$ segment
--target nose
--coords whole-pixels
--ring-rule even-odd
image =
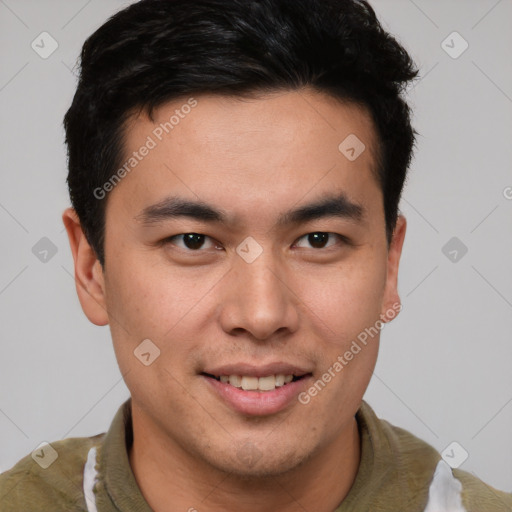
[[[232,335],[240,335],[247,334],[260,341],[274,339],[279,336],[285,336],[297,330],[300,316],[298,311],[299,301],[297,297],[293,292],[290,275],[272,259],[272,255],[264,252],[256,261],[249,263],[237,257],[232,269],[223,283],[223,289],[220,316],[221,325],[224,331]]]

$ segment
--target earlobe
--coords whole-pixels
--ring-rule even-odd
[[[400,259],[405,238],[407,224],[406,219],[403,215],[399,215],[397,221],[388,252],[386,285],[385,290],[381,318],[384,322],[388,322],[395,318],[401,309],[401,301],[398,292],[398,274]]]
[[[74,262],[74,274],[77,293],[83,310],[88,319],[96,325],[100,326],[107,325],[109,322],[106,305],[105,286],[103,270],[94,250],[90,245],[83,231],[77,215],[74,209],[68,208],[63,212],[62,219],[66,229]]]

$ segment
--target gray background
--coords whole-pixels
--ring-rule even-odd
[[[455,440],[470,454],[461,467],[498,488],[512,492],[512,103],[512,0],[476,0],[381,0],[372,2],[385,26],[399,38],[420,65],[422,78],[407,95],[415,111],[414,124],[421,135],[402,204],[409,223],[401,269],[400,288],[404,308],[400,316],[383,331],[379,362],[365,398],[379,415],[417,435],[442,451]],[[5,470],[44,441],[97,434],[106,430],[118,406],[129,396],[115,361],[108,328],[91,325],[81,311],[74,287],[72,259],[60,215],[69,202],[65,183],[66,166],[62,119],[75,91],[74,65],[84,39],[127,2],[108,0],[0,0],[0,107],[1,111],[0,216],[1,244],[0,289],[1,348],[0,369],[0,470]],[[60,46],[48,59],[42,59],[30,46],[43,30],[49,32]],[[451,57],[441,44],[455,30],[468,42],[469,48],[457,58]],[[43,263],[31,250],[45,236],[55,245],[58,252]],[[460,52],[462,41],[452,36],[445,44],[451,52]],[[442,249],[453,236],[458,246]],[[456,447],[454,457],[461,457],[461,448]],[[461,242],[469,249],[463,257]]]

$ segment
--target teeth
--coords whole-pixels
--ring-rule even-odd
[[[270,391],[274,390],[278,387],[281,387],[293,380],[293,375],[277,374],[279,375],[271,375],[259,378],[250,376],[240,376],[236,375],[224,376],[220,376],[220,381],[223,383],[228,383],[233,386],[248,391]]]
[[[229,383],[233,386],[238,388],[242,387],[242,378],[239,376],[231,375],[233,376],[229,376]]]
[[[263,391],[266,391],[275,389],[275,376],[272,375],[267,377],[262,377],[258,379],[258,388]]]
[[[242,388],[242,389],[247,390],[256,390],[258,389],[259,379],[256,377],[248,377],[244,376],[241,378]]]

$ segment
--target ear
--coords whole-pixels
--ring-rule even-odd
[[[76,290],[83,310],[88,319],[94,324],[99,326],[103,326],[109,324],[106,303],[105,288],[103,270],[96,254],[88,242],[84,233],[77,215],[74,209],[68,208],[63,212],[62,219],[67,232],[74,261],[75,277]]]
[[[382,307],[381,316],[382,321],[388,322],[395,318],[401,309],[401,301],[399,296],[397,287],[399,264],[405,237],[407,223],[406,219],[403,215],[399,215],[397,221],[390,244],[388,251],[387,272],[386,283]]]

